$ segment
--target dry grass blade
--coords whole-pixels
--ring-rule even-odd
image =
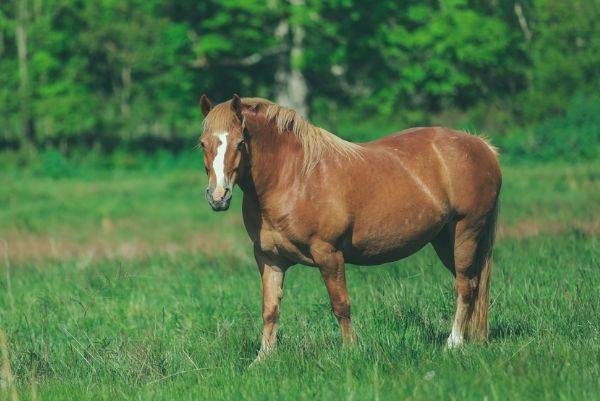
[[[12,289],[10,271],[11,267],[9,257],[9,252],[8,241],[0,238],[0,242],[4,244],[4,258],[6,269],[6,278],[8,299],[12,311],[15,308],[13,295],[12,293]]]
[[[12,372],[9,355],[9,349],[7,339],[3,330],[0,327],[0,346],[2,353],[2,381],[1,379],[2,388],[9,392],[10,392],[12,401],[19,401],[18,395],[14,381],[14,377]]]

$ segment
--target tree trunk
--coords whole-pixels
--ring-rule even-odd
[[[31,94],[28,65],[27,34],[28,13],[27,4],[27,0],[17,0],[16,6],[17,8],[16,43],[18,55],[19,85],[19,102],[21,118],[22,134],[23,141],[28,145],[35,145],[35,126],[32,113]]]
[[[131,96],[132,76],[132,67],[128,64],[122,68],[121,73],[122,90],[121,97],[121,115],[125,118],[129,118],[131,113],[130,100]]]
[[[300,64],[303,54],[303,42],[305,34],[304,27],[298,24],[293,24],[291,27],[287,20],[282,20],[276,30],[276,36],[282,41],[290,40],[291,45],[289,54],[285,53],[280,59],[278,68],[275,75],[276,87],[276,102],[280,105],[294,109],[302,115],[308,117],[308,109],[307,100],[308,88],[304,77],[301,71]],[[304,0],[291,0],[292,12],[294,7],[300,7],[304,6]]]
[[[532,36],[532,34],[524,14],[523,9],[520,3],[516,2],[515,2],[514,6],[514,10],[520,27],[523,32],[524,35],[527,42],[527,43],[531,42]]]

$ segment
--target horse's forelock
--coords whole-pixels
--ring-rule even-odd
[[[208,114],[204,120],[203,125],[203,129],[205,133],[209,133],[228,132],[235,123],[237,119],[236,115],[231,109],[229,101],[215,106]]]

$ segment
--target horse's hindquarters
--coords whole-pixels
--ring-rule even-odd
[[[443,227],[452,222],[465,218],[469,220],[483,218],[494,207],[500,184],[500,174],[495,154],[486,143],[471,135],[441,128],[425,128],[390,137],[366,146],[365,163],[351,168],[353,189],[348,192],[349,213],[354,217],[351,231],[344,242],[344,253],[350,262],[360,264],[379,264],[403,258],[417,251],[435,238]]]

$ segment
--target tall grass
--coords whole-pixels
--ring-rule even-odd
[[[453,309],[453,284],[450,276],[429,250],[403,262],[379,268],[350,268],[348,280],[354,308],[353,318],[360,340],[357,349],[341,350],[337,324],[330,311],[326,294],[316,270],[296,267],[288,273],[282,310],[280,345],[273,357],[255,370],[247,369],[259,346],[260,318],[260,286],[255,266],[247,260],[221,256],[205,257],[196,254],[162,255],[135,261],[100,261],[82,266],[78,261],[22,265],[14,278],[18,307],[13,313],[2,302],[2,320],[8,331],[20,393],[29,393],[31,372],[35,372],[41,399],[149,399],[383,399],[413,398],[418,399],[594,399],[598,391],[599,357],[598,240],[574,234],[525,240],[500,240],[492,283],[489,342],[481,346],[473,344],[458,352],[445,352],[443,344],[449,330]]]

